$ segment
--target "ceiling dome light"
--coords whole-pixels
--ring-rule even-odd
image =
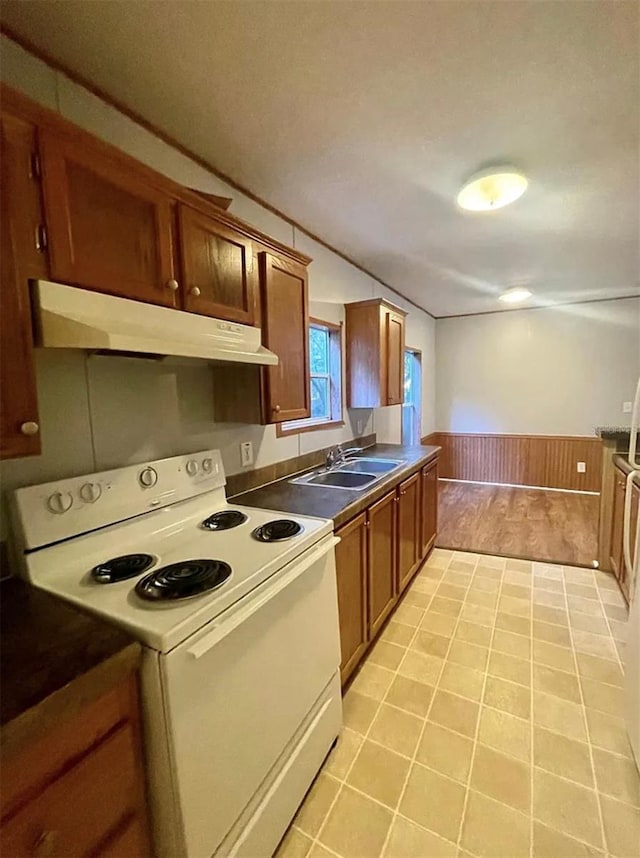
[[[509,166],[491,168],[477,173],[470,178],[462,188],[457,197],[457,203],[461,208],[472,211],[489,211],[498,209],[510,204],[523,195],[528,185],[528,181],[525,175],[514,168]]]
[[[523,287],[512,287],[499,296],[499,300],[506,303],[518,303],[526,300],[532,296],[531,291]]]

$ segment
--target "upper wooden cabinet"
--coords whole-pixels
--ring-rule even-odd
[[[172,240],[172,201],[170,196],[143,181],[136,173],[121,162],[106,157],[100,146],[94,151],[84,138],[80,146],[73,137],[43,129],[40,134],[44,197],[52,279],[119,296],[167,306],[177,306]]]
[[[347,407],[376,407],[401,404],[403,400],[403,373],[405,338],[405,321],[406,313],[383,299],[374,299],[346,305],[346,347]]]
[[[184,205],[179,206],[179,236],[182,273],[181,284],[185,309],[196,313],[250,325],[256,324],[256,302],[255,275],[252,240],[225,226],[210,216]]]
[[[48,267],[46,249],[44,241],[42,204],[37,173],[36,132],[34,126],[5,112],[1,122],[0,245],[0,386],[0,459],[37,454],[41,451],[28,285],[28,278],[47,277]]]
[[[259,257],[263,344],[279,356],[279,365],[267,367],[263,370],[264,388],[264,422],[275,423],[310,417],[309,342],[309,321],[307,271],[305,266],[267,252],[260,252]]]

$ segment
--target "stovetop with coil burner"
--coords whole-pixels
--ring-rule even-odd
[[[219,451],[197,453],[17,490],[15,496],[18,524],[22,530],[22,575],[34,584],[118,624],[147,645],[162,652],[168,651],[334,531],[332,521],[228,504],[224,490],[224,476]],[[195,472],[195,460],[209,464]]]

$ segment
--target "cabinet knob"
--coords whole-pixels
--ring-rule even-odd
[[[167,281],[166,286],[168,289],[174,292],[178,290],[179,288],[179,284],[177,280],[172,278]]]
[[[189,290],[189,294],[193,296],[194,297],[198,297],[201,295],[201,291],[199,287],[195,286]]]
[[[39,430],[39,426],[37,422],[32,421],[28,421],[21,424],[20,430],[23,435],[32,436],[38,434]]]
[[[45,831],[40,834],[33,847],[32,855],[36,858],[47,858],[52,855],[58,838],[58,835],[56,831]]]
[[[275,405],[277,406],[274,406],[273,410],[275,413],[279,413],[281,410],[281,406],[279,405]]]

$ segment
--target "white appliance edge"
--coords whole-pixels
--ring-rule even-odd
[[[638,434],[640,426],[640,376],[636,390],[632,414],[629,456],[629,462],[631,469],[626,481],[623,539],[624,544],[623,561],[631,581],[630,592],[630,604],[627,631],[625,674],[625,716],[627,731],[637,767],[640,772],[640,585],[640,511],[638,515],[635,538],[635,549],[631,557],[631,502],[632,486],[635,479],[640,477],[640,462],[637,455]]]
[[[159,858],[203,858],[210,856],[249,858],[272,855],[343,725],[340,680],[336,665],[340,660],[334,547],[338,540],[330,535],[290,563],[275,580],[271,578],[224,615],[165,655],[145,647],[142,668],[146,746],[150,766],[153,826]],[[216,675],[215,700],[199,706],[206,687],[205,678]],[[237,819],[230,831],[224,829],[224,819]]]

